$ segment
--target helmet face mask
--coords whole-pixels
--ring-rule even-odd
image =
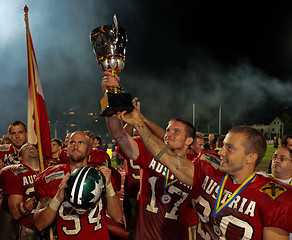
[[[78,214],[82,214],[89,210],[95,206],[105,190],[105,177],[97,168],[89,166],[85,166],[76,169],[72,172],[67,182],[65,189],[65,198],[77,212]]]

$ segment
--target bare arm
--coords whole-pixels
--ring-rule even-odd
[[[131,159],[136,160],[139,155],[139,151],[138,146],[136,142],[123,128],[123,126],[122,121],[115,116],[111,117],[107,117],[106,119],[107,127],[111,135],[116,141],[123,152],[127,157]],[[102,88],[104,92],[106,92],[108,88],[114,86],[118,85],[119,80],[119,76],[114,76],[109,72],[104,72],[105,75],[102,80]]]
[[[35,227],[40,231],[44,230],[46,228],[51,225],[56,217],[57,213],[57,210],[54,210],[49,207],[49,205],[52,200],[53,199],[46,198],[42,198],[41,200],[40,198],[39,204],[37,208],[36,212],[34,215]]]
[[[25,201],[23,201],[23,196],[15,194],[10,194],[8,200],[8,204],[11,215],[14,220],[18,220],[30,213],[36,206],[37,204],[37,202],[34,197],[32,198],[30,198]]]
[[[122,124],[121,120],[116,117],[106,117],[107,127],[111,135],[116,141],[124,154],[129,158],[135,160],[136,160],[139,155],[139,149],[137,144],[135,140],[127,133],[125,131]]]
[[[64,189],[69,178],[70,174],[68,172],[65,177],[62,180],[60,184],[57,192],[54,198],[55,199],[43,198],[41,199],[36,212],[34,215],[35,225],[38,230],[41,231],[51,225],[54,221],[57,215],[57,212],[59,207],[63,201],[64,199]]]
[[[117,222],[121,222],[123,219],[123,210],[121,202],[118,196],[114,190],[112,186],[111,179],[111,170],[108,168],[104,166],[102,166],[98,169],[102,172],[106,178],[106,192],[107,208],[107,212],[111,218]]]
[[[159,154],[161,150],[167,146],[159,137],[155,136],[152,132],[141,119],[138,112],[137,113],[136,109],[132,112],[127,114],[126,112],[120,113],[119,116],[125,122],[134,126],[140,135],[142,139],[145,146],[152,156],[155,157]],[[194,167],[193,163],[190,161],[173,153],[171,150],[167,150],[158,160],[164,165],[168,167],[173,174],[182,182],[188,185],[193,185]]]
[[[274,239],[281,240],[288,240],[289,238],[289,233],[286,231],[279,228],[271,227],[265,227],[263,231],[263,240],[276,240]]]

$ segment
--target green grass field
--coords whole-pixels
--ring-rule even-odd
[[[267,148],[266,154],[260,164],[258,165],[257,170],[258,171],[267,171],[271,158],[273,154],[273,145],[268,143]]]

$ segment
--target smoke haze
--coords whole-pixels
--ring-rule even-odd
[[[88,0],[83,2],[77,0],[49,1],[39,0],[23,1],[4,1],[0,6],[0,47],[1,51],[0,64],[0,94],[1,110],[0,135],[6,133],[8,125],[14,120],[18,119],[26,122],[27,100],[27,65],[25,28],[23,7],[27,5],[31,33],[39,68],[41,81],[51,125],[51,133],[54,137],[54,129],[58,131],[58,137],[64,139],[66,129],[72,131],[64,122],[64,112],[68,112],[70,107],[77,111],[76,117],[80,130],[89,129],[95,133],[105,136],[107,132],[104,119],[99,117],[89,118],[87,113],[99,113],[99,101],[103,96],[100,85],[103,75],[96,62],[89,39],[89,32],[98,26],[112,24],[113,14],[117,14],[119,25],[127,30],[129,39],[126,56],[126,66],[120,74],[122,87],[140,100],[142,105],[142,113],[164,128],[171,117],[179,117],[193,121],[193,103],[196,109],[196,121],[199,132],[218,131],[218,109],[222,105],[222,116],[223,132],[235,125],[244,124],[266,123],[280,114],[285,107],[291,108],[292,98],[288,97],[292,91],[291,78],[292,49],[288,43],[291,36],[288,31],[292,21],[288,11],[288,2],[278,6],[265,6],[275,13],[273,17],[261,11],[261,6],[248,1],[243,5],[230,5],[226,3],[195,1],[184,5],[174,1],[168,1],[166,5],[155,0],[141,1]]]

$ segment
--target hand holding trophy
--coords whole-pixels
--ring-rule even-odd
[[[121,27],[118,26],[116,15],[113,16],[114,25],[103,25],[91,31],[90,36],[91,43],[96,56],[97,61],[100,67],[104,71],[111,71],[115,75],[117,74],[124,68],[125,62],[126,44],[128,40],[126,31]],[[106,91],[104,97],[100,100],[101,108],[101,112],[100,116],[104,116],[106,117],[111,116],[117,113],[117,112],[127,110],[128,112],[132,111],[134,107],[132,103],[132,98],[130,93],[125,93],[123,89],[119,86],[115,86],[110,88]]]

